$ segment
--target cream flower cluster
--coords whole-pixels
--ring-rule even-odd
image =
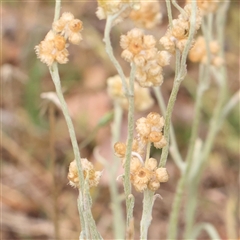
[[[134,22],[138,27],[142,27],[145,28],[150,29],[154,27],[158,24],[161,23],[162,17],[162,15],[159,2],[157,1],[145,1],[141,0],[140,3],[140,9],[136,10],[132,10],[129,16]]]
[[[111,98],[113,100],[119,103],[123,109],[128,109],[128,101],[123,91],[122,81],[119,75],[117,75],[107,79],[107,88],[108,94]],[[134,102],[136,111],[144,111],[148,109],[153,105],[154,101],[150,94],[150,90],[140,87],[135,81],[134,86]],[[128,84],[129,80],[130,79],[126,79]]]
[[[59,34],[63,36],[64,36],[64,38],[69,40],[70,43],[75,44],[79,44],[82,39],[81,33],[80,32],[83,28],[82,22],[78,19],[75,19],[73,15],[74,14],[68,13],[70,12],[66,12],[62,14],[62,16],[58,19],[60,20],[55,21],[52,26],[53,30],[54,31]]]
[[[166,145],[166,141],[162,133],[162,131],[164,124],[164,119],[158,113],[152,112],[148,114],[146,118],[143,117],[137,120],[136,125],[136,130],[140,138],[143,143],[152,142],[155,147],[158,148],[162,148]]]
[[[141,192],[148,188],[153,191],[155,191],[160,187],[160,183],[168,181],[168,176],[167,172],[165,168],[157,168],[157,160],[153,158],[148,158],[144,164],[143,159],[146,151],[146,147],[148,143],[153,143],[155,147],[160,148],[164,147],[166,145],[166,141],[162,133],[162,129],[164,125],[164,120],[158,113],[152,112],[147,115],[147,118],[140,118],[136,123],[137,137],[134,138],[132,148],[132,155],[131,159],[130,166],[131,181],[136,190]],[[114,146],[115,155],[122,159],[122,165],[124,168],[125,162],[126,144],[121,142],[117,142]]]
[[[190,26],[191,8],[191,4],[187,4],[184,8],[184,14],[180,14],[176,20],[175,18],[172,22],[172,28],[169,28],[166,33],[160,40],[160,42],[166,50],[172,53],[175,53],[175,50],[178,49],[182,52],[187,42],[187,39],[189,34]],[[201,25],[202,15],[201,17],[201,12],[198,8],[197,10],[196,17],[195,34]]]
[[[139,0],[113,0],[109,1],[103,0],[98,0],[98,7],[96,13],[97,16],[100,20],[108,18],[107,17],[107,16],[116,14],[117,13],[123,9],[123,7],[126,7],[126,10],[122,12],[118,18],[115,22],[116,23],[120,22],[128,15],[130,11],[129,10],[130,8],[134,9],[138,9],[140,5],[139,4]]]
[[[153,158],[149,158],[144,165],[137,157],[133,157],[131,160],[130,171],[130,178],[131,182],[136,190],[137,191],[142,192],[148,188],[149,189],[153,191],[155,191],[160,187],[160,183],[165,182],[167,182],[169,178],[166,168],[157,168],[157,160]]]
[[[99,183],[100,178],[102,174],[102,172],[100,171],[95,171],[95,170],[91,162],[90,162],[85,158],[81,158],[81,162],[83,170],[84,178],[88,180],[88,183],[90,188],[98,185]],[[69,184],[74,187],[78,187],[79,189],[79,179],[77,165],[76,159],[70,163],[68,176]]]
[[[219,2],[215,0],[197,0],[197,4],[199,8],[202,12],[205,15],[211,12],[215,12],[218,6]],[[192,0],[187,0],[187,3],[191,3]]]
[[[196,41],[193,47],[190,51],[188,56],[191,61],[194,62],[200,62],[204,64],[207,64],[207,57],[206,41],[203,36],[199,36],[196,40]],[[220,48],[220,47],[217,41],[211,41],[209,44],[209,49],[211,54],[211,58],[210,60],[211,64],[218,67],[222,65],[224,61],[221,57],[218,56],[218,55]]]
[[[39,42],[41,43],[35,47],[35,50],[38,58],[44,63],[50,66],[56,61],[61,64],[64,64],[68,62],[68,56],[69,54],[67,49],[68,43],[67,45],[67,40],[74,44],[78,44],[82,39],[80,32],[82,29],[82,23],[79,19],[74,19],[74,16],[70,13],[63,13],[59,20],[53,23],[53,30],[49,31],[43,41]]]
[[[162,67],[168,65],[170,60],[170,54],[165,51],[160,51],[155,47],[156,43],[155,38],[151,35],[144,35],[143,31],[137,28],[134,28],[125,35],[122,35],[120,41],[120,46],[124,49],[121,56],[128,62],[133,62],[137,65],[136,75],[136,79],[141,87],[161,86],[163,80],[162,71]]]

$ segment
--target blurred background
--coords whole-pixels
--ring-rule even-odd
[[[2,40],[0,52],[1,56],[1,178],[1,239],[54,239],[54,219],[57,219],[60,230],[60,239],[78,239],[80,230],[77,202],[78,191],[69,186],[67,176],[69,164],[74,158],[68,132],[63,115],[59,109],[40,97],[41,93],[54,91],[54,87],[47,67],[36,58],[34,48],[45,36],[51,27],[55,5],[53,1],[22,1],[2,1],[1,6],[1,34]],[[100,126],[99,121],[112,110],[112,103],[106,91],[106,79],[116,74],[116,70],[108,58],[102,41],[105,24],[104,20],[100,21],[95,14],[97,6],[97,1],[62,1],[62,12],[70,12],[83,22],[84,29],[82,33],[83,39],[79,46],[70,45],[68,49],[70,54],[68,63],[59,67],[63,90],[74,124],[78,141],[81,146],[81,156],[87,158],[95,164],[98,170],[105,168],[94,158],[93,151],[96,145],[100,152],[109,162],[113,161],[110,134],[110,121]],[[239,105],[229,115],[217,137],[198,191],[198,209],[196,213],[196,222],[209,222],[215,226],[222,239],[236,239],[237,227],[239,216]],[[190,135],[198,71],[198,65],[188,62],[188,77],[183,81],[174,110],[173,119],[180,151],[185,156]],[[232,96],[239,88],[239,1],[231,1],[227,19],[225,48],[226,52],[226,64],[228,72],[228,97]],[[153,213],[153,220],[149,230],[149,239],[165,239],[172,203],[180,173],[170,156],[167,165],[171,180],[156,191],[164,198],[155,202]],[[107,173],[104,173],[99,186],[91,190],[93,201],[92,211],[100,232],[104,239],[113,239],[111,207]],[[217,94],[217,89],[213,83],[205,95],[200,130],[200,135],[204,139],[208,130],[208,122],[214,107]],[[120,36],[135,26],[131,20],[127,19],[113,28],[111,37],[115,55],[122,65],[127,75],[129,71],[129,65],[120,58],[121,50],[119,43]],[[163,16],[162,23],[146,32],[153,35],[158,39],[165,34],[168,23],[164,1],[160,3]],[[174,75],[174,63],[165,70],[165,79],[161,88],[166,102],[170,94]],[[142,194],[134,192],[136,201],[134,209],[136,240],[139,236],[139,231],[142,207]],[[159,111],[153,92],[150,92],[156,103],[149,111],[135,114],[137,119],[151,111]],[[184,207],[181,211],[179,224],[180,240],[184,224]],[[125,141],[127,120],[126,112],[124,115],[121,138]],[[209,239],[208,235],[203,232],[198,239]],[[159,151],[153,151],[151,155],[159,159]],[[52,173],[54,168],[56,182],[54,187]],[[56,156],[56,164],[51,164],[51,158]],[[119,181],[119,191],[123,192],[121,181]]]

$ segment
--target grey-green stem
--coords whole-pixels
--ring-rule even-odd
[[[114,233],[115,239],[124,239],[124,220],[121,203],[121,199],[118,190],[116,179],[118,168],[119,170],[120,163],[119,159],[115,156],[113,156],[114,163],[106,169],[109,171],[110,181],[109,185],[112,202],[111,200],[111,206],[113,214],[113,221]],[[120,106],[118,102],[114,102],[114,116],[112,128],[112,145],[119,141],[120,137],[120,133],[122,120],[122,116],[123,110],[121,106]]]
[[[126,200],[127,214],[127,229],[133,216],[133,199],[134,198],[130,197],[131,193],[130,171],[130,164],[132,152],[132,146],[134,135],[134,83],[135,77],[136,67],[134,63],[132,63],[130,76],[129,83],[130,89],[129,87],[128,108],[128,133],[127,142],[126,155],[126,159],[124,167],[124,187]]]
[[[126,6],[124,6],[119,12],[113,15],[109,15],[106,20],[106,24],[104,34],[104,39],[106,51],[109,56],[110,59],[114,65],[122,81],[122,82],[124,89],[125,94],[128,98],[129,92],[125,75],[119,63],[116,59],[113,53],[113,51],[110,38],[110,34],[113,23],[117,18],[126,8]]]
[[[184,77],[186,73],[186,61],[188,53],[192,43],[193,38],[195,34],[196,18],[196,9],[197,11],[196,1],[192,1],[192,10],[190,20],[190,26],[189,37],[187,41],[187,43],[183,51],[178,76],[175,78],[174,85],[170,98],[169,103],[167,109],[166,121],[165,125],[166,131],[166,136],[165,133],[165,129],[164,131],[164,135],[167,141],[167,145],[168,146],[164,147],[160,162],[160,167],[164,167],[165,166],[168,154],[169,142],[169,132],[171,115],[176,98],[176,97],[180,84]],[[178,218],[181,201],[182,193],[183,195],[183,190],[187,177],[188,176],[184,173],[183,172],[183,176],[180,180],[178,184],[176,195],[174,200],[173,207],[171,212],[170,221],[168,232],[168,239],[176,239],[177,235],[178,223]],[[186,168],[188,168],[188,164],[187,163]],[[167,139],[166,137],[167,134]]]
[[[147,240],[148,233],[148,229],[151,223],[152,217],[152,210],[154,202],[154,191],[152,191],[148,189],[147,189],[145,190],[144,191],[143,206],[142,217],[140,225],[140,239],[143,240]]]
[[[197,8],[196,3],[194,0],[192,3],[192,10],[190,20],[190,26],[189,37],[188,37],[186,45],[183,51],[180,63],[179,71],[175,76],[173,87],[169,100],[167,108],[165,120],[164,135],[167,143],[165,147],[163,149],[161,157],[159,166],[161,167],[165,167],[169,151],[169,140],[170,130],[171,118],[173,109],[176,99],[177,95],[180,85],[186,74],[186,62],[188,53],[192,44],[193,39],[195,34],[196,16],[196,12]],[[178,60],[175,65],[178,66]]]
[[[168,17],[170,28],[172,28],[172,14],[171,5],[171,1],[169,0],[165,0],[166,4]]]
[[[170,152],[172,156],[173,159],[180,170],[183,171],[185,166],[185,165],[182,158],[180,153],[178,147],[174,130],[172,123],[170,123],[170,144],[171,142],[170,148]],[[165,117],[166,111],[166,107],[161,91],[160,87],[158,88],[153,88],[154,90],[155,95],[157,99],[157,101],[161,111]]]
[[[55,61],[52,66],[49,68],[52,79],[54,83],[57,95],[61,104],[63,114],[65,118],[69,132],[71,141],[73,148],[74,154],[77,164],[79,180],[80,187],[79,190],[81,192],[84,186],[84,179],[82,167],[81,162],[81,158],[75,133],[73,124],[69,113],[68,108],[63,95],[62,92],[60,79],[58,69],[57,63]],[[82,213],[82,208],[78,198],[79,211],[80,217],[81,217]],[[81,218],[81,219],[81,224],[85,224],[82,222],[83,218]]]

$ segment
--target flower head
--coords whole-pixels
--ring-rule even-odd
[[[68,62],[68,56],[69,54],[66,48],[67,46],[65,38],[60,35],[56,35],[52,32],[54,31],[49,31],[44,40],[40,42],[40,44],[35,47],[35,49],[37,56],[42,62],[47,64],[48,66],[52,65],[55,60],[59,63],[63,64]]]
[[[62,15],[58,20],[53,23],[52,28],[47,34],[43,41],[39,42],[41,43],[35,47],[35,49],[37,56],[41,61],[49,66],[51,66],[55,60],[58,63],[64,64],[68,62],[68,56],[69,54],[66,48],[69,45],[65,42],[68,41],[74,44],[78,44],[82,39],[80,32],[82,29],[82,22],[79,20],[74,18],[72,14],[67,12],[62,14]]]
[[[168,65],[170,58],[170,54],[165,51],[158,51],[156,47],[156,41],[154,37],[150,35],[144,35],[143,31],[137,28],[134,28],[125,35],[121,36],[120,44],[123,49],[122,56],[126,61],[135,63],[137,67],[136,72],[136,79],[141,87],[159,86],[163,83],[162,67]]]
[[[114,0],[108,1],[102,0],[98,0],[98,7],[96,13],[97,16],[100,20],[108,18],[107,17],[107,16],[116,14],[121,11],[124,10],[118,17],[115,21],[115,24],[121,22],[129,13],[131,8],[134,9],[138,9],[139,7],[139,0]],[[125,7],[125,11],[124,9]]]
[[[98,171],[95,171],[95,170],[91,162],[90,162],[85,158],[81,158],[81,162],[83,170],[84,178],[88,180],[89,187],[97,186],[99,182],[102,172]],[[79,181],[77,165],[76,159],[70,163],[68,177],[70,186],[79,187]]]
[[[147,187],[147,185],[150,179],[151,175],[151,171],[144,167],[140,167],[135,170],[137,171],[131,172],[131,178],[130,178],[132,183],[136,190],[140,192],[144,191]]]
[[[184,13],[181,13],[178,17],[178,18],[173,20],[172,23],[172,28],[169,28],[164,36],[160,39],[160,43],[165,49],[171,53],[175,53],[175,50],[178,49],[182,52],[186,45],[189,33],[191,23],[190,22],[191,13],[192,9],[191,8],[191,4],[187,4],[184,8]],[[202,17],[201,12],[198,8],[197,10],[196,17],[195,32],[195,34],[200,27]]]
[[[208,64],[207,53],[206,41],[203,36],[199,36],[196,40],[195,44],[194,45],[190,51],[188,56],[191,61],[194,62],[200,62],[204,64]],[[220,66],[222,65],[224,61],[222,58],[218,57],[218,55],[220,47],[218,43],[218,42],[213,40],[209,43],[210,57],[210,63],[215,66]]]
[[[140,9],[134,10],[132,10],[129,16],[134,22],[137,26],[149,29],[152,28],[158,24],[161,23],[162,18],[162,14],[160,11],[160,6],[158,2],[145,1],[141,0],[140,3]]]
[[[120,104],[123,109],[128,109],[128,101],[123,91],[122,81],[119,75],[116,75],[116,76],[108,78],[107,81],[107,88],[109,96],[115,101],[116,101]],[[144,111],[148,109],[152,106],[154,102],[152,98],[148,89],[141,88],[135,81],[134,86],[134,102],[136,111]],[[126,79],[128,84],[129,80],[130,79]]]
[[[217,2],[219,1],[211,0],[197,0],[197,4],[199,8],[202,12],[205,15],[212,12],[215,12],[217,8],[219,3]],[[190,3],[192,1],[188,0],[186,1]]]
[[[138,119],[136,123],[136,129],[140,137],[143,142],[153,142],[158,148],[162,147],[164,147],[166,142],[164,137],[162,134],[162,129],[164,125],[164,119],[158,113],[152,112],[147,115],[147,118],[141,117],[143,118]]]
[[[158,164],[156,158],[149,158],[146,155],[146,147],[148,143],[153,143],[155,147],[160,148],[165,147],[166,141],[162,133],[162,129],[164,125],[164,120],[158,113],[152,112],[147,115],[146,119],[143,117],[137,120],[136,125],[137,136],[133,139],[131,160],[130,161],[130,180],[136,191],[142,192],[148,188],[153,191],[156,191],[160,186],[160,182],[165,182],[168,180],[168,176],[167,172],[165,168],[157,168]],[[122,159],[122,165],[125,169],[125,165],[126,157],[125,155],[126,151],[126,143],[117,142],[114,146],[115,154]],[[144,162],[143,158],[146,158],[145,162]]]
[[[82,31],[83,27],[82,22],[78,19],[74,19],[74,15],[68,12],[66,12],[62,14],[62,15],[58,20],[53,23],[53,31],[65,37],[65,39],[66,39],[70,40],[68,41],[74,44],[79,44],[82,39],[82,37],[80,33]]]
[[[157,50],[155,47],[156,41],[153,36],[149,35],[144,35],[143,31],[137,28],[134,28],[125,35],[121,35],[120,45],[123,49],[122,56],[125,60],[129,62],[133,62],[138,66],[143,66],[145,62],[155,56]]]

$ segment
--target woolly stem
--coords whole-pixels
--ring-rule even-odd
[[[174,8],[177,8],[182,15],[185,15],[186,14],[183,8],[180,7],[176,1],[177,0],[172,0],[172,4],[176,7]]]
[[[105,47],[106,51],[109,56],[110,59],[114,65],[122,81],[123,86],[125,94],[125,95],[129,96],[129,92],[127,84],[125,75],[119,63],[116,59],[113,53],[113,51],[110,38],[110,34],[113,23],[116,19],[126,8],[127,7],[123,7],[119,12],[113,15],[109,15],[106,20],[106,24],[104,33],[104,37]]]
[[[53,181],[52,189],[54,210],[53,216],[54,228],[54,235],[55,239],[60,239],[59,228],[59,222],[58,199],[58,186],[56,176],[55,161],[56,163],[56,155],[54,147],[55,143],[55,127],[56,123],[55,110],[56,108],[54,104],[50,102],[48,111],[49,110],[48,114],[50,126],[49,137],[49,141],[50,157],[51,167],[50,167],[52,175]]]
[[[146,189],[145,191],[144,189],[143,207],[142,217],[140,225],[140,239],[143,240],[147,240],[148,230],[149,227],[152,219],[152,209],[154,201],[154,192],[148,189]]]
[[[55,0],[55,9],[54,18],[54,22],[58,20],[60,16],[61,4],[61,0]]]
[[[52,66],[49,68],[52,79],[55,86],[56,92],[58,97],[61,104],[63,114],[65,118],[69,132],[71,141],[73,148],[74,154],[77,164],[80,188],[79,187],[79,192],[81,192],[84,186],[84,179],[81,161],[81,158],[75,133],[73,124],[69,113],[68,108],[63,95],[62,93],[60,80],[57,63],[55,61]],[[82,214],[82,207],[78,197],[78,203],[80,211],[79,210],[80,218]],[[83,218],[82,217],[81,219],[82,229],[84,225],[84,220],[82,223]]]
[[[129,83],[130,86],[129,91],[128,106],[129,104],[128,113],[128,135],[127,140],[126,155],[126,159],[124,167],[124,187],[126,199],[127,215],[127,228],[128,228],[133,215],[132,200],[134,198],[129,198],[129,197],[131,193],[130,170],[130,164],[131,158],[132,146],[134,134],[134,83],[135,77],[136,67],[134,63],[132,63],[130,76]]]
[[[176,99],[177,95],[180,85],[186,74],[186,62],[188,53],[192,44],[193,38],[195,34],[196,16],[196,11],[197,7],[195,1],[193,1],[192,4],[192,11],[190,19],[190,27],[189,36],[185,47],[183,51],[180,63],[180,67],[179,71],[175,76],[173,88],[170,96],[167,108],[165,120],[164,135],[167,143],[165,147],[163,149],[161,157],[159,166],[161,167],[165,167],[168,155],[169,149],[169,140],[170,130],[171,118],[173,109]],[[178,60],[175,65],[178,66]]]
[[[192,164],[194,157],[195,145],[198,134],[198,130],[200,121],[200,117],[202,102],[202,97],[204,93],[208,86],[209,77],[209,65],[207,66],[200,65],[199,72],[199,82],[197,90],[197,95],[195,107],[194,112],[194,118],[190,140],[189,147],[187,154],[186,161],[187,167],[185,173],[184,171],[184,175],[189,176],[190,172],[192,168]],[[197,201],[196,197],[197,193],[197,189],[193,187],[192,189],[193,182],[192,184],[191,182],[189,197],[191,194],[191,198],[192,198],[189,204],[190,207],[187,210],[187,219],[186,224],[185,237],[188,238],[193,224],[194,212],[190,210],[195,208]],[[192,180],[194,183],[194,176]],[[185,181],[184,186],[186,183]]]
[[[204,222],[199,224],[194,227],[193,232],[190,238],[191,239],[197,239],[197,237],[201,231],[201,230],[205,230],[208,234],[212,240],[221,239],[221,238],[214,227],[212,227],[214,226],[208,223],[204,223]]]
[[[171,145],[170,148],[170,152],[174,161],[180,170],[183,171],[184,169],[185,164],[184,163],[180,153],[178,147],[174,130],[172,123],[171,121],[170,126],[170,141]],[[154,90],[155,95],[157,99],[158,104],[164,116],[165,116],[166,112],[166,106],[162,95],[161,90],[160,88],[153,88]]]
[[[183,51],[180,67],[179,73],[174,82],[174,86],[172,91],[167,109],[166,120],[165,124],[166,132],[166,136],[165,133],[165,129],[164,131],[164,135],[167,141],[167,146],[164,147],[160,162],[160,167],[164,167],[165,166],[168,154],[169,144],[169,132],[171,116],[176,97],[180,84],[184,77],[186,73],[186,63],[187,55],[189,51],[195,33],[196,17],[196,10],[197,8],[196,1],[192,1],[192,10],[190,20],[190,26],[189,37],[186,45]],[[171,212],[169,228],[168,233],[168,239],[176,239],[177,235],[178,223],[178,218],[182,195],[184,186],[187,179],[187,174],[183,173],[183,177],[180,180],[178,184],[176,195],[174,200],[173,207]],[[188,168],[189,163],[187,163],[186,168]]]
[[[172,16],[171,4],[170,0],[165,0],[167,9],[168,19],[169,20],[170,28],[172,28],[172,19],[173,21]]]
[[[122,211],[121,201],[118,190],[118,187],[115,179],[116,179],[117,172],[120,164],[118,159],[117,160],[116,156],[113,157],[114,161],[112,165],[108,167],[106,166],[109,173],[110,177],[111,178],[109,182],[110,192],[112,201],[111,203],[111,207],[113,214],[113,223],[114,233],[115,239],[124,239],[124,219]],[[120,105],[116,102],[114,102],[114,118],[112,128],[112,145],[119,141],[120,137],[120,132],[122,120],[122,116],[123,110]]]

